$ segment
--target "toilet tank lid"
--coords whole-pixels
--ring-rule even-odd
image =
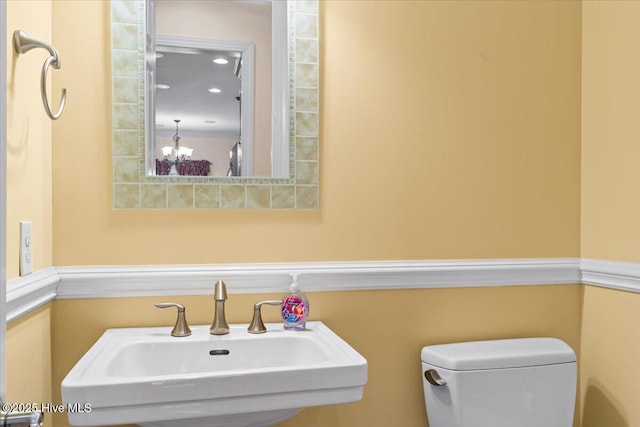
[[[427,346],[422,349],[421,358],[423,362],[442,368],[457,371],[509,368],[525,367],[576,362],[575,352],[564,341],[554,338],[524,338],[487,341],[466,342]]]

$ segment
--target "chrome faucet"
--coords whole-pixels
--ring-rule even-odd
[[[177,318],[175,325],[172,331],[171,330],[171,335],[175,337],[185,337],[191,335],[191,331],[186,320],[185,309],[183,305],[175,303],[166,303],[156,303],[155,307],[159,308],[163,308],[176,307],[178,311]]]
[[[226,284],[220,279],[215,285],[214,291],[215,303],[215,309],[213,322],[210,330],[210,334],[215,335],[223,335],[228,334],[230,330],[225,315],[225,302],[227,299],[227,295]]]
[[[267,331],[266,327],[262,321],[261,310],[262,305],[277,305],[281,306],[283,302],[282,300],[268,300],[259,302],[254,305],[254,314],[251,322],[248,328],[248,332],[254,334],[259,334],[264,333]]]

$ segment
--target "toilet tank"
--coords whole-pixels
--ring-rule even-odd
[[[423,384],[429,427],[572,427],[575,403],[577,374],[575,353],[565,342],[552,338],[525,338],[517,339],[456,343],[424,347],[421,351]],[[433,369],[446,384],[434,385],[428,382],[425,373]]]

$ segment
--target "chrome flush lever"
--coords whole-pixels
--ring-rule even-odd
[[[439,376],[439,375],[435,370],[431,369],[426,371],[425,370],[424,376],[425,374],[425,378],[431,385],[436,386],[443,386],[447,384],[447,382]]]
[[[163,308],[176,307],[178,311],[176,322],[174,327],[172,331],[171,330],[171,335],[175,337],[185,337],[191,335],[191,331],[186,321],[185,308],[183,305],[175,303],[156,303],[155,307],[159,308]]]

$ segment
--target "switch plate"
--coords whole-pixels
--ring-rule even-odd
[[[32,255],[32,221],[20,221],[20,276],[24,276],[32,273],[32,266],[33,262]]]

